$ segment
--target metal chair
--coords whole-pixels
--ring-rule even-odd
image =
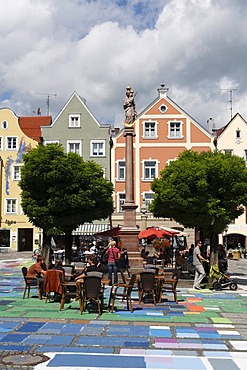
[[[122,298],[122,302],[124,300],[126,300],[127,304],[127,310],[133,311],[131,296],[132,291],[136,280],[136,275],[132,274],[129,282],[127,283],[118,283],[113,285],[111,289],[109,300],[108,309],[112,312],[113,312],[116,298]],[[122,287],[121,291],[118,290]]]
[[[146,271],[142,271],[140,274],[140,278],[138,288],[139,286],[139,304],[141,303],[146,296],[148,296],[152,295],[153,300],[154,304],[156,304],[156,300],[155,296],[156,294],[157,286],[155,278],[155,270],[150,269],[152,270],[147,269]]]
[[[28,280],[27,275],[28,271],[27,267],[22,267],[21,269],[25,283],[25,285],[23,295],[23,299],[25,299],[26,293],[27,291],[28,293],[28,298],[30,298],[30,290],[33,288],[38,289],[38,293],[39,299],[42,299],[41,293],[39,285],[39,283],[38,279],[34,278],[33,279],[29,278]]]
[[[101,283],[101,278],[98,276],[85,276],[84,279],[83,283],[80,284],[81,289],[80,290],[80,294],[79,298],[80,302],[80,307],[81,315],[84,310],[84,309],[89,302],[93,303],[97,303],[98,310],[99,314],[101,314],[103,310],[103,291]]]

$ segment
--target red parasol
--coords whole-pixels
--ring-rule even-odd
[[[156,238],[171,237],[172,235],[172,233],[168,232],[169,231],[153,228],[149,228],[145,230],[140,232],[138,237],[140,238],[138,239],[149,239],[151,240]]]

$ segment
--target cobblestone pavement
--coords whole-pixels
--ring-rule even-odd
[[[37,299],[37,292],[33,289],[31,298],[22,300],[22,296],[24,284],[20,268],[31,264],[31,255],[17,254],[11,255],[0,254],[0,369],[33,369],[37,370],[52,369],[114,369],[127,368],[131,369],[216,370],[246,370],[247,349],[247,260],[229,261],[229,272],[238,279],[238,291],[232,291],[228,288],[221,291],[206,290],[196,291],[192,289],[192,280],[181,280],[178,289],[179,303],[174,303],[171,297],[156,306],[149,304],[137,305],[137,293],[133,293],[134,303],[134,313],[129,313],[123,302],[117,302],[116,311],[112,314],[105,309],[101,316],[94,312],[85,311],[81,316],[77,300],[66,304],[63,311],[59,311],[59,303],[46,303]],[[110,287],[107,287],[105,293],[105,305],[107,305]]]

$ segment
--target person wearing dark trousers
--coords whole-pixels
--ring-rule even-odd
[[[116,241],[112,240],[111,240],[108,245],[107,252],[106,252],[108,255],[108,273],[109,285],[112,285],[112,274],[114,274],[114,283],[115,285],[118,281],[118,268],[116,264],[116,259],[117,261],[120,257],[120,252],[116,245]]]

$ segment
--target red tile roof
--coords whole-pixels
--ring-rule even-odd
[[[40,140],[41,134],[41,126],[47,126],[51,124],[52,122],[52,117],[50,116],[31,116],[29,117],[19,117],[19,124],[21,129],[27,136],[40,143],[42,141]]]

